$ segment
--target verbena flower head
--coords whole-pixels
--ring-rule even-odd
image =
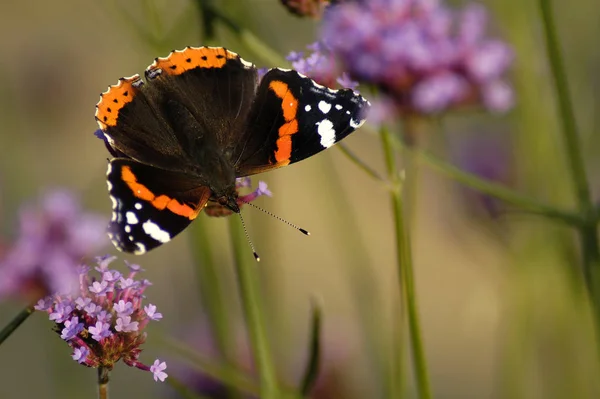
[[[285,58],[292,63],[292,68],[301,73],[310,77],[320,84],[332,88],[338,85],[344,88],[355,89],[359,84],[351,79],[349,75],[343,71],[341,66],[325,42],[318,41],[307,46],[308,52],[292,52]]]
[[[268,188],[266,183],[260,180],[255,190],[245,195],[238,195],[237,204],[240,208],[245,204],[250,202],[261,196],[266,196],[271,197],[272,193]],[[223,216],[230,216],[233,212],[228,208],[223,206],[216,202],[210,202],[205,206],[205,211],[208,216],[218,217]],[[245,177],[236,179],[236,190],[239,194],[240,189],[245,189],[253,187],[250,177]]]
[[[19,211],[19,234],[15,242],[7,249],[0,259],[0,298],[19,296],[34,300],[53,292],[64,292],[77,282],[77,267],[82,258],[96,252],[108,243],[105,231],[106,219],[98,214],[83,211],[76,196],[67,190],[54,190],[43,195],[38,204],[27,204]]]
[[[480,105],[492,111],[505,111],[513,105],[513,89],[502,79],[513,59],[513,52],[507,44],[499,40],[486,37],[487,14],[482,5],[472,4],[460,11],[454,11],[435,0],[366,0],[345,3],[328,8],[323,19],[322,39],[352,78],[378,86],[385,93],[393,98],[399,111],[405,113],[431,114],[443,112],[458,106],[471,105]]]
[[[40,300],[34,309],[47,312],[50,319],[56,323],[55,329],[63,340],[73,349],[72,358],[80,364],[90,367],[102,367],[110,370],[121,359],[129,366],[152,372],[155,380],[163,381],[168,375],[164,372],[166,364],[157,359],[151,367],[141,363],[138,358],[142,350],[140,346],[146,341],[145,329],[150,321],[158,321],[163,317],[152,304],[144,305],[144,292],[151,283],[147,280],[141,280],[136,278],[141,269],[138,265],[128,264],[129,272],[125,276],[116,270],[109,269],[109,265],[116,257],[98,257],[94,272],[87,266],[80,266],[79,271],[79,288],[69,293],[57,293]]]

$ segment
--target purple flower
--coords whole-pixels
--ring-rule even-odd
[[[89,353],[89,351],[87,347],[83,347],[79,348],[75,348],[72,355],[73,360],[74,360],[81,364],[85,362]]]
[[[118,318],[117,317],[116,327],[115,325],[115,330],[119,332],[130,332],[137,331],[138,329],[138,324],[140,324],[136,321],[132,321],[130,316],[122,316]]]
[[[94,281],[88,288],[91,292],[99,296],[105,296],[107,292],[113,291],[112,290],[112,286],[106,281]]]
[[[335,87],[337,83],[344,87],[353,88],[357,86],[357,82],[353,81],[348,74],[341,71],[339,64],[325,43],[320,42],[316,42],[306,46],[310,53],[308,56],[304,57],[304,53],[293,51],[285,58],[292,63],[292,68],[301,73],[308,76],[320,84],[329,87]]]
[[[166,379],[168,375],[164,371],[167,367],[165,362],[160,362],[160,360],[156,359],[154,363],[150,368],[150,370],[153,374],[154,378],[155,381],[159,380],[162,382]]]
[[[133,308],[133,303],[124,301],[125,300],[119,300],[119,302],[115,304],[114,305],[114,310],[117,314],[119,316],[128,316],[132,314],[134,309]]]
[[[94,340],[99,341],[110,336],[112,334],[110,330],[110,324],[108,323],[104,323],[100,321],[98,321],[95,325],[88,328],[89,333],[91,333]]]
[[[79,323],[78,317],[74,316],[69,320],[64,321],[64,328],[61,333],[61,338],[66,341],[67,341],[73,338],[82,331],[84,326],[83,323]]]
[[[151,368],[137,360],[142,350],[140,346],[145,342],[146,336],[145,328],[150,321],[162,319],[162,315],[156,312],[156,306],[152,305],[144,306],[143,302],[145,298],[144,291],[150,285],[147,280],[141,281],[133,279],[140,268],[130,272],[126,279],[133,282],[123,289],[121,282],[122,278],[119,272],[109,269],[110,264],[115,258],[98,258],[96,268],[83,267],[79,268],[80,291],[75,293],[56,293],[38,302],[35,309],[47,312],[50,319],[56,323],[55,329],[60,332],[60,336],[73,350],[72,356],[74,360],[89,367],[103,367],[111,370],[116,362],[122,359],[127,365],[151,372]],[[163,381],[168,376],[163,371],[167,366],[163,363],[155,363],[152,370],[155,380]],[[104,276],[112,276],[107,280],[97,281],[95,276],[89,275],[95,271]],[[119,276],[118,282],[115,276]]]
[[[106,219],[96,214],[83,212],[76,197],[68,191],[57,190],[46,193],[36,205],[30,204],[23,206],[19,213],[19,234],[16,240],[4,254],[0,260],[0,298],[12,296],[23,296],[27,299],[35,299],[53,293],[66,293],[76,288],[78,284],[77,276],[80,260],[108,244],[105,231]]]
[[[163,317],[161,313],[156,312],[157,308],[155,305],[149,304],[149,305],[144,307],[144,310],[149,318],[153,320],[159,320]]]
[[[338,63],[337,70],[346,70],[351,78],[373,84],[394,100],[398,113],[430,114],[444,112],[462,105],[479,105],[493,111],[504,111],[512,107],[512,90],[502,79],[512,62],[513,52],[507,44],[499,40],[486,38],[484,34],[487,22],[486,9],[480,5],[469,5],[460,12],[453,11],[437,1],[427,0],[369,0],[371,1],[348,2],[329,8],[326,12],[323,21],[321,40]],[[300,67],[308,67],[308,59],[294,61]]]

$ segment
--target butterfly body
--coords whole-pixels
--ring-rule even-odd
[[[331,90],[292,70],[272,69],[259,81],[256,67],[225,48],[189,47],[181,51],[174,51],[168,57],[156,59],[145,71],[146,82],[137,75],[122,79],[102,95],[96,111],[96,118],[104,136],[108,150],[114,157],[109,163],[107,179],[114,210],[108,232],[116,248],[127,252],[143,253],[168,241],[194,220],[208,201],[214,201],[236,213],[240,211],[237,200],[236,178],[272,170],[306,158],[330,147],[364,123],[363,112],[370,104],[353,90]]]

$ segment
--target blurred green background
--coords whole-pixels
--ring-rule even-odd
[[[436,398],[600,398],[600,376],[589,308],[580,282],[577,241],[571,229],[525,212],[507,212],[493,219],[465,189],[422,164],[412,232],[419,306],[432,383]],[[207,44],[223,45],[261,66],[272,66],[228,30],[218,26],[216,41],[205,43],[196,4],[188,0],[120,1],[47,1],[4,2],[0,7],[0,227],[5,245],[14,238],[18,205],[39,195],[43,189],[66,185],[81,194],[86,208],[111,215],[105,179],[107,151],[95,136],[94,108],[100,93],[120,77],[142,72],[155,56],[166,56],[170,50]],[[392,220],[386,187],[365,175],[336,148],[298,164],[260,176],[274,193],[273,199],[261,198],[257,204],[311,231],[308,238],[256,210],[244,209],[248,230],[262,259],[259,265],[270,337],[281,379],[291,384],[298,382],[307,354],[311,301],[317,299],[323,306],[323,355],[328,369],[335,369],[343,389],[340,398],[376,398],[382,395],[382,374],[387,366],[398,321],[398,293]],[[572,187],[566,172],[553,92],[544,51],[536,0],[497,0],[484,2],[490,8],[491,32],[513,45],[517,56],[512,70],[517,106],[506,116],[463,114],[444,118],[441,129],[423,132],[427,149],[458,164],[455,154],[472,140],[497,140],[507,149],[504,182],[542,201],[565,207],[573,207]],[[203,316],[192,252],[199,234],[208,234],[225,292],[228,314],[243,354],[243,320],[235,283],[226,219],[203,218],[173,242],[135,260],[147,270],[144,276],[155,283],[146,293],[165,318],[151,326],[141,360],[150,364],[155,357],[172,359],[155,334],[202,341]],[[77,365],[45,315],[35,314],[1,347],[0,398],[76,398],[96,396],[96,371]],[[592,187],[598,193],[599,110],[600,14],[596,0],[556,3],[556,13]],[[216,6],[282,56],[315,40],[319,23],[290,15],[276,0],[218,0]],[[153,383],[151,375],[119,364],[112,375],[112,397],[166,397],[172,390],[165,384]],[[375,170],[384,171],[379,139],[368,126],[344,142]],[[24,305],[16,302],[0,304],[0,325],[9,321]],[[170,360],[168,372],[175,370],[175,360]]]

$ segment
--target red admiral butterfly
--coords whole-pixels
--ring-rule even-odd
[[[276,68],[269,70],[259,82],[256,67],[225,48],[201,47],[188,47],[181,51],[174,51],[165,58],[157,58],[145,71],[146,82],[137,75],[122,79],[102,94],[96,108],[96,119],[104,135],[108,149],[114,157],[109,163],[107,177],[113,212],[108,234],[118,250],[141,254],[171,240],[194,220],[209,200],[239,214],[235,178],[267,171],[299,161],[330,147],[362,125],[364,112],[371,105],[363,97],[349,89],[333,90],[320,85],[295,71]]]

